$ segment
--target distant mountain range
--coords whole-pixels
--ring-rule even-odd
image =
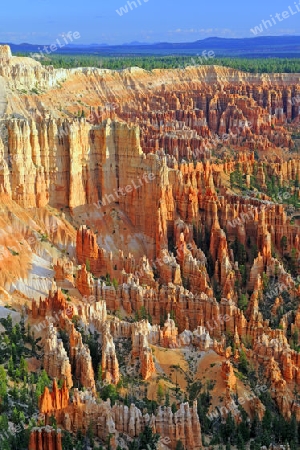
[[[98,54],[103,56],[150,55],[188,55],[200,53],[205,50],[208,51],[214,51],[216,57],[227,56],[245,56],[249,58],[258,57],[300,57],[300,36],[261,36],[250,38],[223,38],[213,37],[189,43],[171,43],[165,42],[149,44],[134,42],[126,44],[112,46],[104,43],[98,44],[80,45],[76,43],[69,44],[57,50],[56,53],[63,54]],[[39,52],[39,48],[43,50],[44,45],[49,45],[56,42],[50,42],[52,43],[36,45],[26,43],[20,44],[10,44],[13,53],[29,53]]]

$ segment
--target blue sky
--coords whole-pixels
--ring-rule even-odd
[[[75,41],[81,44],[97,43],[120,44],[133,41],[148,42],[166,41],[171,42],[187,42],[212,36],[227,37],[253,37],[250,29],[261,23],[262,19],[269,19],[271,14],[281,13],[290,6],[296,13],[265,31],[261,35],[300,34],[300,12],[297,11],[293,0],[253,0],[249,1],[233,0],[226,2],[222,0],[209,1],[205,0],[135,0],[137,8],[132,5],[132,10],[127,5],[128,11],[121,16],[115,11],[128,4],[126,0],[10,0],[1,5],[0,28],[0,42],[7,42],[18,43],[26,42],[38,44],[51,44],[64,33],[78,31],[81,37]]]

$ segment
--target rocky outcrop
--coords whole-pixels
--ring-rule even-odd
[[[63,344],[62,340],[57,338],[57,330],[51,322],[49,325],[45,341],[44,352],[44,367],[47,373],[53,378],[62,379],[60,378],[66,379],[68,388],[73,386],[72,375],[85,387],[95,391],[95,379],[90,352],[87,346],[83,344],[81,335],[75,328],[73,323],[69,320],[67,316],[60,315],[59,320],[59,326],[64,329],[69,337],[69,348],[70,360],[69,358]]]
[[[167,348],[176,348],[178,345],[177,341],[178,335],[178,329],[175,325],[175,321],[170,318],[170,314],[168,314],[168,317],[165,323],[163,328],[160,333],[161,334],[160,339],[161,345]]]
[[[66,314],[71,317],[72,317],[73,306],[67,304],[67,302],[61,290],[59,289],[56,291],[50,291],[48,297],[44,299],[45,300],[40,299],[39,304],[34,300],[32,302],[32,319],[38,319],[45,318],[46,316],[56,318],[62,314]]]
[[[71,261],[60,259],[58,259],[57,263],[54,267],[55,273],[55,280],[58,281],[62,281],[67,280],[71,282],[72,283],[74,282],[73,275],[73,264]]]
[[[226,389],[227,387],[230,391],[234,391],[236,388],[237,380],[232,366],[230,362],[231,361],[226,360],[228,361],[223,361],[221,371],[221,375],[226,384]]]
[[[49,416],[50,414],[63,409],[68,407],[69,401],[69,392],[66,381],[65,379],[61,389],[59,389],[57,385],[56,380],[54,380],[51,394],[46,386],[42,395],[39,400],[39,408],[41,413]]]
[[[9,64],[11,59],[12,59],[12,55],[11,50],[9,46],[10,45],[1,45],[0,48],[0,58],[1,62],[5,64]]]
[[[86,297],[93,295],[94,289],[94,281],[93,277],[91,273],[87,271],[85,263],[84,265],[83,263],[77,271],[76,278],[76,282],[75,280],[76,286],[77,288],[82,295]],[[91,260],[87,259],[88,263],[91,262],[89,261]]]
[[[168,445],[170,449],[175,450],[177,442],[180,439],[187,448],[194,450],[199,450],[202,448],[201,429],[197,412],[197,405],[195,401],[191,408],[188,403],[181,404],[178,410],[173,414],[170,407],[159,408],[156,415],[143,414],[133,403],[130,407],[120,404],[116,404],[111,407],[110,401],[98,403],[88,392],[80,392],[75,388],[73,402],[62,410],[57,410],[54,414],[58,423],[63,425],[66,430],[73,432],[80,430],[86,434],[91,424],[94,435],[105,441],[109,433],[112,438],[112,445],[115,446],[120,432],[132,438],[137,438],[146,425],[150,425],[154,431],[160,434],[162,438],[168,438]]]
[[[133,324],[131,337],[132,343],[132,356],[133,360],[137,358],[140,363],[140,371],[142,379],[146,380],[150,378],[156,371],[152,351],[150,344],[158,344],[160,339],[159,328],[158,326],[151,326],[149,322],[145,320],[143,320],[134,324]]]
[[[74,324],[70,320],[66,318],[64,321],[64,328],[67,332],[69,336],[70,356],[70,360],[74,373],[75,378],[80,381],[80,382],[85,388],[90,389],[94,392],[96,390],[95,383],[95,376],[92,363],[92,360],[88,346],[83,344],[81,334],[75,328]]]
[[[40,428],[33,428],[30,433],[29,444],[28,450],[63,450],[62,443],[62,433],[60,429],[56,429],[56,430],[49,426],[47,426]]]
[[[106,325],[103,335],[102,358],[102,366],[101,364],[102,372],[102,376],[103,380],[104,380],[110,384],[117,384],[120,379],[119,367],[118,360],[116,355],[115,346],[113,339]]]
[[[141,376],[143,380],[147,380],[152,377],[152,375],[156,373],[156,370],[153,357],[152,350],[149,346],[147,341],[144,337],[144,342],[140,355]]]
[[[70,389],[73,385],[72,374],[72,370],[70,362],[68,356],[61,339],[58,339],[56,329],[52,326],[54,325],[50,323],[44,345],[44,366],[45,370],[50,377],[58,379],[62,378],[66,380],[67,386]]]
[[[83,322],[87,324],[92,324],[98,331],[102,332],[103,326],[106,322],[107,318],[106,302],[103,300],[97,301],[93,295],[88,297],[83,297],[83,304],[78,307],[78,314]]]
[[[191,409],[187,403],[182,403],[178,411],[173,414],[170,407],[164,408],[159,407],[158,414],[154,417],[152,416],[151,422],[156,432],[163,436],[169,437],[171,441],[171,448],[175,449],[177,441],[180,440],[186,448],[197,450],[202,448],[201,429],[197,412],[197,402],[195,401]]]

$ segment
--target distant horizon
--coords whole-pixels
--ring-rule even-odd
[[[211,39],[224,39],[228,40],[232,39],[236,40],[249,39],[265,38],[288,37],[300,37],[300,29],[297,33],[293,34],[287,34],[289,33],[281,34],[262,35],[234,36],[227,36],[211,35],[206,37],[202,37],[191,39],[180,40],[176,39],[164,39],[152,41],[144,41],[135,39],[131,40],[123,41],[112,43],[102,41],[96,42],[82,42],[78,45],[85,46],[101,45],[110,46],[130,45],[134,44],[147,45],[152,45],[164,43],[177,44],[193,43],[199,41],[203,41]],[[2,46],[5,42],[5,45],[20,45],[24,44],[33,45],[50,45],[50,41],[48,42],[40,42],[42,41],[35,42],[28,40],[9,41],[1,38],[0,40]],[[61,38],[63,34],[53,38],[54,39]]]
[[[193,40],[181,41],[165,41],[167,40],[149,42],[141,41],[133,41],[118,43],[110,44],[106,42],[98,42],[100,43],[93,42],[84,44],[79,42],[76,45],[75,41],[71,43],[68,43],[69,46],[76,47],[106,46],[111,47],[117,46],[140,45],[150,46],[162,44],[177,44],[181,45],[186,44],[193,44],[199,42],[206,41],[214,39],[227,40],[243,40],[247,39],[252,40],[272,38],[289,37],[300,38],[300,30],[299,34],[270,35],[256,36],[234,37],[224,37],[215,35],[197,39]],[[0,45],[12,45],[16,46],[27,45],[37,46],[44,45],[50,45],[52,42],[40,42],[36,43],[25,41],[17,43],[10,41],[1,41]]]
[[[226,4],[221,0],[203,3],[198,0],[188,0],[184,3],[172,0],[112,0],[108,2],[96,0],[91,0],[86,4],[80,0],[50,0],[31,0],[30,5],[26,4],[23,0],[6,3],[2,10],[1,18],[0,41],[15,44],[29,43],[33,45],[38,45],[42,42],[52,43],[57,39],[62,38],[70,31],[80,33],[80,44],[85,45],[92,43],[105,43],[110,46],[138,41],[143,44],[164,43],[187,43],[212,37],[227,38],[247,38],[254,37],[254,30],[261,35],[282,36],[296,36],[300,35],[299,24],[300,3],[295,6],[295,0],[288,1],[276,0],[264,2],[257,0],[241,4],[240,0],[232,0]]]

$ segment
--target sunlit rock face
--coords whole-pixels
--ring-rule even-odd
[[[0,58],[3,62],[4,63],[8,63],[8,65],[10,61],[9,61],[12,57],[12,55],[10,47],[7,45],[1,45],[0,48]]]
[[[56,419],[64,424],[67,430],[73,432],[78,429],[85,429],[92,423],[92,429],[95,436],[105,441],[110,434],[115,443],[121,432],[133,438],[137,438],[146,425],[150,425],[155,432],[159,433],[162,438],[166,438],[169,448],[175,450],[177,442],[180,439],[190,450],[199,450],[202,448],[201,429],[197,412],[197,404],[195,401],[191,408],[188,403],[181,403],[177,412],[173,413],[170,407],[159,407],[157,414],[145,414],[133,404],[129,407],[118,403],[111,407],[110,401],[98,403],[86,392],[79,392],[76,388],[74,392],[74,403],[53,409],[52,405],[56,387],[54,384],[52,393],[50,394],[47,388],[42,396],[42,406],[41,410],[46,412],[51,411]],[[45,429],[33,429],[30,439],[30,445],[29,450],[36,450],[47,447],[37,447],[38,433],[44,435]],[[56,441],[60,442],[60,436],[56,436],[53,429],[51,437],[53,444],[58,445]],[[52,447],[57,450],[62,447]],[[46,406],[46,399],[49,399]]]
[[[42,450],[46,449],[51,450],[63,450],[62,443],[62,434],[61,430],[54,430],[51,426],[47,426],[40,428],[35,428],[31,431],[29,445],[28,450]]]

